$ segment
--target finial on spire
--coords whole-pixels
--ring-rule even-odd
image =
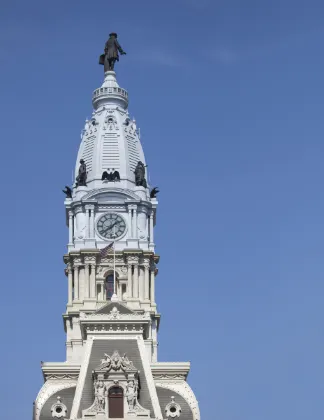
[[[118,42],[117,40],[118,34],[113,32],[109,34],[109,38],[106,43],[105,46],[104,50],[104,54],[100,55],[99,60],[99,64],[104,65],[104,69],[105,73],[108,71],[114,71],[114,66],[116,61],[119,61],[119,56],[118,52],[122,55],[126,55],[126,53],[122,48]]]

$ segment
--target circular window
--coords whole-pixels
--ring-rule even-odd
[[[176,406],[175,408],[174,406],[170,408],[170,412],[173,413],[175,413],[177,411]]]
[[[61,413],[62,411],[62,407],[57,407],[56,409],[56,413]]]

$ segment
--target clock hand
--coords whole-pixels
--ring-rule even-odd
[[[103,231],[102,233],[104,234],[108,232],[108,231],[112,229],[112,227],[113,227],[118,223],[116,222],[110,225],[104,230]]]
[[[109,230],[115,226],[118,222],[114,222],[113,224],[108,227]]]
[[[111,226],[112,225],[109,226],[105,229],[103,231],[105,234],[109,229],[110,231]]]

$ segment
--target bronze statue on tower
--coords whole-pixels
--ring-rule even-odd
[[[104,65],[104,70],[105,72],[110,71],[114,71],[114,66],[116,61],[119,61],[119,52],[121,55],[125,55],[126,53],[122,48],[117,40],[118,35],[115,33],[110,33],[109,38],[106,43],[105,46],[104,50],[104,54],[100,55],[99,60],[99,64]]]

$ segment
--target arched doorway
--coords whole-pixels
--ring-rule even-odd
[[[109,389],[108,397],[109,413],[109,418],[123,418],[124,416],[124,406],[123,389],[119,387],[116,386]]]

